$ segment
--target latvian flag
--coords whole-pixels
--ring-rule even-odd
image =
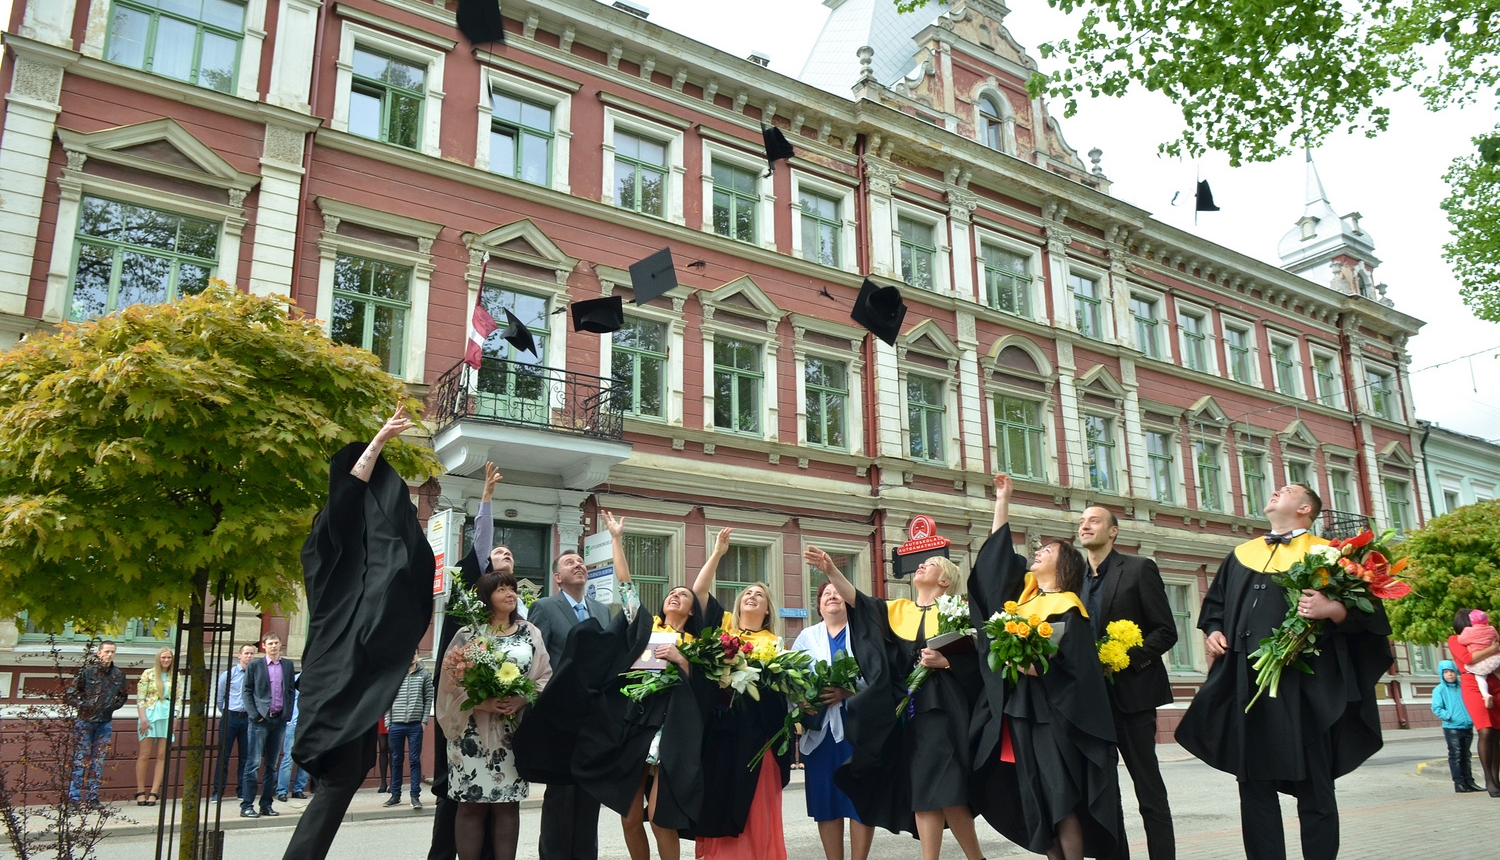
[[[472,318],[471,330],[466,348],[464,361],[477,370],[481,368],[484,342],[498,327],[492,316],[486,309],[481,301],[476,300]]]

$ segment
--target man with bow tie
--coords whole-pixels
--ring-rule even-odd
[[[1325,631],[1303,659],[1312,672],[1286,671],[1276,697],[1263,697],[1245,712],[1255,689],[1255,671],[1248,658],[1283,620],[1289,607],[1285,593],[1271,575],[1286,571],[1315,547],[1329,543],[1309,532],[1322,507],[1316,492],[1302,484],[1287,484],[1272,494],[1264,509],[1273,533],[1241,543],[1222,563],[1203,602],[1198,627],[1206,633],[1205,648],[1213,662],[1205,682],[1177,727],[1177,742],[1211,767],[1236,775],[1239,784],[1242,831],[1247,860],[1286,860],[1278,790],[1296,796],[1304,859],[1333,860],[1339,851],[1339,823],[1333,780],[1355,769],[1383,745],[1374,686],[1393,660],[1387,640],[1391,630],[1379,600],[1367,614],[1309,589],[1297,597],[1296,609],[1303,618],[1326,620]]]

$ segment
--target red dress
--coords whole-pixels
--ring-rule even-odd
[[[1491,675],[1490,686],[1493,704],[1488,710],[1483,707],[1483,700],[1474,676],[1466,670],[1473,661],[1469,651],[1456,635],[1449,638],[1448,647],[1455,660],[1461,667],[1460,684],[1463,701],[1477,729],[1500,728],[1500,678]]]

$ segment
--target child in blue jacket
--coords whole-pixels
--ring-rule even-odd
[[[1432,711],[1440,718],[1447,744],[1449,766],[1456,792],[1463,793],[1483,790],[1472,778],[1471,763],[1471,745],[1473,737],[1473,722],[1462,700],[1456,666],[1452,660],[1442,660],[1440,664],[1441,681],[1433,690]]]

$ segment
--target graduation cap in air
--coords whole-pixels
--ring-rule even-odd
[[[642,305],[660,297],[679,285],[670,248],[665,248],[629,266],[635,304]]]
[[[461,33],[474,45],[495,42],[504,43],[505,39],[502,14],[499,0],[458,0],[456,12],[456,24]]]
[[[1195,212],[1220,211],[1220,207],[1215,204],[1208,181],[1200,180],[1196,182],[1195,201]]]
[[[763,125],[762,130],[765,154],[768,165],[768,170],[764,176],[770,176],[774,171],[775,161],[789,159],[794,156],[794,149],[779,127]]]
[[[505,309],[507,324],[502,333],[502,337],[518,350],[528,352],[535,357],[540,358],[531,331],[510,310]]]
[[[610,333],[621,329],[624,323],[623,302],[619,295],[585,300],[573,303],[571,309],[574,331],[585,331],[602,334]]]
[[[851,318],[890,346],[894,346],[907,310],[898,289],[893,286],[879,287],[866,277],[851,312]]]

